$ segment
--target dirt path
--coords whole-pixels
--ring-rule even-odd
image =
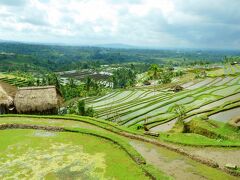
[[[194,164],[192,161],[192,164],[186,161],[190,161],[185,158],[186,157],[179,156],[179,154],[175,152],[170,151],[164,148],[158,147],[154,145],[150,145],[150,144],[132,140],[131,139],[130,143],[146,160],[147,163],[153,165],[160,170],[165,172],[168,175],[173,177],[177,179],[191,180],[196,179],[209,179],[197,171],[196,168],[193,164]]]
[[[224,168],[225,165],[229,163],[237,165],[239,168],[240,166],[240,148],[226,148],[208,147],[194,147],[185,146],[181,147],[183,149],[190,154],[194,154],[193,155],[205,158],[207,158],[218,163],[218,165],[222,168]]]

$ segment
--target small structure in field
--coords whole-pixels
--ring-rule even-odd
[[[60,92],[54,87],[56,86],[44,86],[40,87],[29,87],[19,88],[17,92],[15,97],[14,102],[17,112],[17,113],[22,114],[58,114],[58,111],[63,101],[63,99]]]
[[[150,82],[146,80],[146,81],[143,82],[144,85],[147,86],[151,85],[151,82]]]
[[[231,61],[231,65],[237,65],[239,63],[236,61],[232,62]]]
[[[172,91],[176,92],[180,92],[181,91],[185,88],[181,87],[183,86],[177,85],[173,87],[172,90]]]
[[[13,103],[13,99],[15,95],[16,91],[16,88],[15,87],[3,82],[0,82],[0,114],[2,114],[13,113],[14,109]]]

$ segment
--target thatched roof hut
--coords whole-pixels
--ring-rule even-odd
[[[13,99],[15,95],[16,91],[16,88],[15,87],[3,82],[0,82],[0,114],[4,114],[9,113],[12,109],[13,111]]]
[[[147,81],[145,81],[142,83],[146,86],[148,86],[152,84],[150,82],[146,80]]]
[[[181,91],[185,88],[181,87],[183,86],[177,85],[173,87],[172,90],[172,91],[177,92]]]
[[[15,97],[14,102],[17,112],[23,114],[57,114],[61,104],[63,101],[63,99],[60,93],[55,87],[56,86],[44,86],[40,87],[29,87],[19,88]]]

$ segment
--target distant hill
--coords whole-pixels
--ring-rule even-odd
[[[168,63],[174,66],[177,66],[183,63],[186,63],[198,61],[219,62],[223,60],[225,56],[240,56],[240,51],[234,51],[194,50],[184,49],[180,50],[158,49],[143,49],[134,46],[122,44],[107,44],[92,46],[70,46],[56,45],[36,44],[9,42],[3,41],[5,42],[0,42],[0,71],[62,71],[76,69],[83,69],[96,68],[103,64],[117,64],[122,63],[137,62],[153,64],[153,63],[162,64]]]
[[[143,49],[137,46],[135,46],[124,44],[118,43],[120,44],[105,44],[93,45],[96,47],[108,48],[123,49]]]

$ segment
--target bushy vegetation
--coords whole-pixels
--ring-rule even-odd
[[[214,121],[210,120],[207,121],[200,118],[196,118],[191,121],[183,125],[185,126],[184,131],[180,132],[178,131],[179,127],[177,123],[171,132],[167,133],[163,133],[160,135],[160,139],[172,142],[177,143],[188,145],[205,146],[216,146],[231,147],[240,146],[240,144],[239,131],[229,126],[228,124]]]
[[[86,107],[85,102],[84,100],[78,100],[77,103],[72,105],[68,107],[69,114],[76,114],[82,116],[86,116],[93,117],[94,115],[94,111],[92,107]]]
[[[31,72],[48,71],[60,71],[76,69],[91,69],[98,68],[102,64],[119,64],[131,62],[138,62],[154,64],[161,64],[177,66],[182,65],[187,65],[192,66],[197,65],[201,65],[223,61],[225,56],[232,57],[238,55],[239,57],[239,52],[235,51],[215,51],[181,50],[178,51],[174,50],[166,50],[124,49],[96,47],[82,47],[64,46],[23,44],[19,43],[0,43],[0,71],[21,71],[25,72],[27,71]]]
[[[117,70],[113,71],[112,82],[113,80],[113,87],[116,88],[123,88],[130,87],[134,85],[136,81],[136,72],[135,74],[134,70],[126,68],[118,68]]]

